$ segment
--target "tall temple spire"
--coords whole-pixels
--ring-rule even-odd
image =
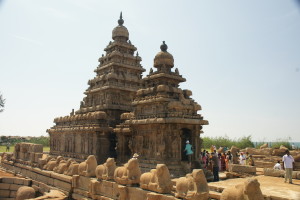
[[[122,11],[120,14],[120,17],[118,21],[118,23],[121,27],[123,25],[124,21],[122,17]]]

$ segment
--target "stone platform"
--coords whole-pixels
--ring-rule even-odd
[[[260,187],[262,192],[265,197],[265,199],[276,200],[300,200],[300,180],[293,179],[293,184],[284,183],[284,178],[282,178],[266,176],[260,175],[262,176],[258,176],[254,177],[257,178],[260,184]],[[211,198],[218,199],[220,199],[221,195],[221,193],[225,188],[236,185],[243,182],[246,178],[238,178],[234,179],[230,179],[222,181],[216,182],[212,182],[208,183],[210,191]]]

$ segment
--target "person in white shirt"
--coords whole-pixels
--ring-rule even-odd
[[[246,158],[244,154],[242,153],[244,152],[241,152],[239,158],[239,160],[241,165],[245,165],[246,163]]]
[[[279,160],[274,166],[273,168],[276,170],[282,170],[282,168]]]
[[[284,164],[285,172],[285,181],[286,183],[287,179],[289,179],[289,183],[292,184],[292,174],[294,159],[290,154],[289,150],[286,150],[286,154],[283,156],[282,160]]]

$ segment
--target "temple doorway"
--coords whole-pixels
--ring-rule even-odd
[[[109,157],[113,158],[117,158],[116,147],[117,140],[116,135],[115,133],[110,133],[109,136],[110,145],[109,148]]]
[[[189,129],[184,128],[182,129],[181,130],[181,160],[184,161],[188,161],[188,156],[187,156],[185,151],[186,141],[189,140],[190,144],[192,144],[191,137],[192,133],[191,135],[191,130]]]

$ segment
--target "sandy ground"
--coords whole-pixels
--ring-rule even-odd
[[[267,176],[260,175],[253,178],[257,178],[260,184],[262,192],[265,195],[270,196],[276,199],[275,196],[279,199],[287,199],[300,200],[300,180],[293,179],[293,184],[285,183],[284,182],[284,178],[282,178]],[[236,185],[245,181],[246,178],[238,178],[236,179],[230,179],[222,181],[216,182],[211,182],[207,185],[211,186],[219,188],[223,188],[222,189],[227,187]]]

